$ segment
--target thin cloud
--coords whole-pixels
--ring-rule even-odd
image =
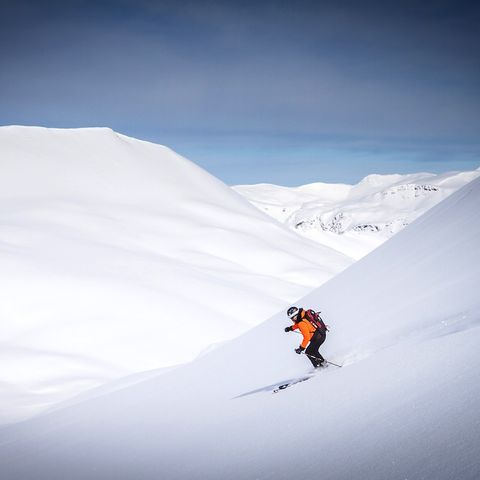
[[[227,138],[232,149],[248,143],[254,136],[267,138],[268,148],[282,148],[281,137],[299,148],[304,139],[312,137],[317,149],[329,148],[326,138],[364,139],[384,152],[394,138],[408,145],[417,145],[419,156],[435,153],[432,143],[446,143],[465,153],[478,140],[480,131],[480,63],[477,53],[479,8],[463,2],[366,2],[290,2],[165,2],[128,0],[95,2],[77,0],[70,2],[48,1],[42,3],[23,1],[8,4],[0,22],[0,102],[0,122],[69,126],[105,125],[166,144],[173,138],[176,146],[196,155],[188,146],[204,140],[204,152]],[[260,142],[251,144],[250,153],[258,159]],[[342,148],[345,160],[354,149]]]

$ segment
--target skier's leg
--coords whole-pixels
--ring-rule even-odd
[[[315,368],[319,365],[319,361],[316,358],[316,354],[312,352],[310,348],[312,344],[311,342],[310,344],[305,351],[305,353],[307,356],[307,357]]]
[[[316,339],[316,335],[314,335],[311,340],[310,343],[305,351],[305,354],[309,356],[308,357],[315,368],[319,366],[323,359],[319,356],[317,344]]]
[[[321,362],[322,364],[325,360],[323,356],[319,353],[319,349],[321,345],[325,342],[326,338],[326,333],[324,332],[319,332],[319,339],[317,349],[318,356],[321,360]]]
[[[323,356],[319,352],[319,348],[324,342],[326,337],[325,333],[323,333],[317,330],[312,338],[310,343],[305,352],[309,357],[314,367],[321,365],[324,361]]]

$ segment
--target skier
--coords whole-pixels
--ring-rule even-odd
[[[312,310],[306,310],[293,306],[288,309],[287,314],[290,319],[294,322],[294,325],[285,328],[285,332],[300,330],[303,336],[303,340],[300,346],[294,350],[298,355],[304,351],[315,368],[323,367],[325,360],[319,352],[319,347],[325,342],[327,328],[321,319],[315,317],[316,313]]]

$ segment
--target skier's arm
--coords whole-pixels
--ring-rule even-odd
[[[300,346],[304,349],[306,348],[310,340],[310,334],[309,327],[306,322],[301,321],[294,326],[299,329],[303,336],[303,340]]]

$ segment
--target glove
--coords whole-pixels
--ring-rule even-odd
[[[299,347],[295,349],[295,352],[298,354],[300,354],[306,349],[301,346],[299,346]]]
[[[289,326],[285,328],[284,331],[287,332],[293,331],[293,327],[291,326]]]

